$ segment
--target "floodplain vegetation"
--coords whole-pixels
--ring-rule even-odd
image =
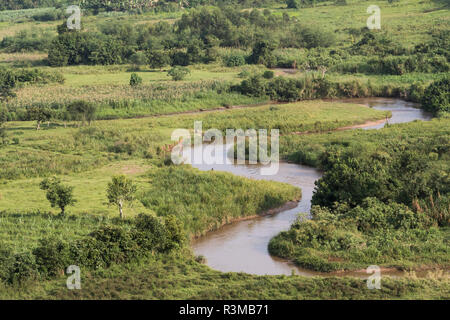
[[[127,1],[82,1],[82,30],[68,30],[64,11],[67,0],[11,0],[0,4],[0,241],[0,299],[448,299],[450,295],[449,133],[450,82],[448,6],[445,1],[373,1],[382,8],[382,30],[376,31],[366,29],[367,2],[358,0],[334,1],[287,0],[241,1],[192,1],[184,8],[171,1],[160,1],[154,6],[143,0],[128,8]],[[406,272],[399,278],[383,277],[381,290],[368,290],[365,279],[337,276],[306,277],[296,276],[257,276],[241,273],[224,273],[210,269],[190,248],[190,240],[241,218],[252,217],[301,197],[301,190],[285,183],[252,180],[214,171],[202,172],[187,165],[177,166],[170,163],[171,132],[178,127],[193,130],[194,121],[202,121],[203,128],[280,129],[280,152],[282,159],[319,168],[325,172],[316,185],[310,217],[300,216],[290,229],[277,235],[268,245],[271,254],[291,260],[301,267],[324,272],[361,269],[373,264]],[[396,97],[415,102],[436,117],[432,121],[393,125],[377,131],[339,131],[335,129],[383,119],[391,114],[353,103],[334,102],[335,98],[375,97]],[[75,264],[82,268],[82,290],[67,290],[65,267]],[[415,272],[428,271],[427,277],[416,277]]]

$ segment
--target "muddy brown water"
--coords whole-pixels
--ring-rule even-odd
[[[273,215],[258,217],[254,219],[241,221],[226,225],[219,229],[208,233],[192,242],[192,248],[196,255],[205,256],[207,265],[214,269],[226,272],[242,272],[259,275],[278,275],[282,274],[289,275],[293,273],[300,275],[308,276],[321,275],[348,275],[362,277],[367,277],[366,272],[325,273],[315,272],[299,268],[289,261],[272,256],[268,253],[268,244],[270,239],[282,231],[288,230],[300,212],[309,213],[311,206],[311,200],[316,182],[323,174],[318,170],[311,167],[284,162],[280,162],[278,174],[271,176],[264,176],[260,174],[260,165],[236,164],[215,164],[211,165],[203,164],[191,164],[197,168],[204,171],[211,170],[231,172],[236,175],[258,180],[262,179],[283,182],[299,187],[302,191],[302,199],[295,208],[285,210]],[[388,120],[389,124],[408,122],[416,120],[426,121],[432,119],[432,115],[417,108],[415,104],[398,99],[375,98],[339,100],[344,102],[364,104],[375,109],[392,111],[392,117]],[[369,126],[362,129],[378,129],[383,127],[385,123]],[[393,270],[384,272],[393,276],[400,276],[402,272]],[[231,144],[225,147],[230,148]]]

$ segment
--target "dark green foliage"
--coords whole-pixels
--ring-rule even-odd
[[[130,59],[129,59],[133,66],[133,71],[139,71],[141,67],[142,66],[147,64],[147,57],[145,53],[141,52],[137,52],[132,55],[131,55]]]
[[[171,77],[172,79],[173,80],[178,81],[183,80],[189,73],[190,75],[190,71],[188,68],[179,66],[175,66],[167,72],[167,75]]]
[[[171,60],[171,63],[169,63],[173,66],[188,66],[190,62],[189,60],[189,56],[186,52],[175,50],[177,51],[173,51],[170,56]]]
[[[54,36],[47,32],[39,33],[37,31],[21,30],[16,34],[12,36],[5,36],[0,42],[0,48],[9,53],[18,52],[45,51],[49,49],[51,41]]]
[[[129,81],[130,86],[135,87],[133,86],[137,86],[141,84],[142,84],[142,78],[138,75],[136,73],[132,73],[130,77],[130,83]]]
[[[15,94],[12,90],[16,85],[17,80],[15,74],[10,70],[2,68],[0,68],[0,102],[3,101],[7,100],[10,98],[15,96]]]
[[[286,258],[293,259],[297,265],[314,270],[327,272],[343,269],[350,269],[363,268],[370,264],[402,267],[407,268],[412,264],[422,263],[433,265],[445,265],[449,263],[448,258],[449,250],[445,243],[446,231],[431,227],[426,213],[414,211],[404,205],[395,203],[385,204],[375,198],[365,198],[361,205],[351,209],[344,202],[330,209],[318,207],[312,207],[313,220],[300,220],[292,225],[290,230],[281,233],[271,240],[269,244],[269,251],[273,254]]]
[[[171,239],[165,225],[163,225],[157,217],[146,215],[141,213],[135,220],[136,227],[136,231],[134,237],[140,247],[144,248],[150,251],[165,251],[170,248],[171,244],[174,240],[179,243],[182,239]]]
[[[160,69],[165,66],[169,64],[170,64],[170,58],[166,52],[162,50],[149,50],[147,51],[146,52],[147,60],[150,67],[150,68],[155,69]]]
[[[240,85],[236,88],[239,92],[246,95],[258,97],[259,96],[264,96],[266,93],[266,88],[267,84],[265,82],[262,78],[262,77],[255,75],[256,76],[251,76],[251,77],[242,81]]]
[[[13,10],[28,9],[42,7],[53,7],[60,6],[61,4],[67,2],[64,0],[3,0],[0,4],[0,10]]]
[[[430,111],[434,113],[443,112],[450,112],[450,76],[443,79],[434,82],[427,87],[425,91],[421,102],[425,110]]]
[[[172,216],[167,216],[165,225],[156,217],[140,214],[136,219],[127,223],[121,223],[114,225],[107,225],[100,227],[89,235],[77,240],[66,242],[52,237],[41,239],[38,246],[30,252],[15,254],[5,248],[0,249],[0,280],[12,284],[34,279],[38,276],[45,278],[53,278],[63,275],[66,268],[70,265],[77,265],[88,270],[95,270],[101,268],[106,268],[114,264],[128,263],[157,252],[167,252],[182,245],[184,238],[181,227],[177,219]]]
[[[18,253],[12,256],[12,263],[9,269],[9,275],[7,278],[7,283],[14,284],[18,283],[22,283],[28,280],[36,279],[38,275],[37,268],[35,261],[35,257],[29,252],[23,253]]]
[[[73,102],[68,105],[66,109],[71,120],[80,121],[83,125],[86,121],[90,125],[93,120],[95,120],[97,108],[95,104],[83,100],[79,100]]]
[[[32,252],[35,258],[35,262],[37,266],[37,270],[42,276],[49,277],[53,277],[64,274],[64,271],[67,266],[71,264],[69,256],[69,249],[67,244],[57,239],[53,238],[46,238],[40,240],[38,245]]]
[[[301,24],[295,24],[288,28],[285,32],[280,41],[280,46],[284,47],[305,48],[311,49],[312,48],[325,47],[329,47],[336,43],[336,38],[334,33],[327,30],[323,28],[310,26]]]
[[[352,150],[345,151],[331,147],[322,157],[322,166],[326,171],[324,175],[316,184],[316,191],[311,202],[315,204],[329,206],[336,202],[346,202],[353,206],[360,204],[366,197],[376,197],[385,202],[391,200],[411,205],[413,200],[417,198],[421,199],[439,192],[444,194],[450,191],[448,177],[440,175],[440,168],[432,165],[434,161],[427,156],[431,150],[448,150],[448,143],[441,139],[433,141],[418,141],[415,150],[410,150],[407,145],[387,142],[384,147],[372,152],[364,151],[356,148]]]
[[[263,77],[266,79],[272,79],[274,76],[274,72],[271,70],[267,70],[263,73]]]
[[[297,9],[301,7],[300,0],[286,0],[286,2],[287,8],[292,9]]]
[[[168,238],[171,244],[182,244],[184,240],[186,235],[185,235],[183,226],[181,222],[174,214],[169,214],[164,219],[167,232]]]
[[[61,210],[61,214],[64,214],[66,206],[73,205],[76,201],[73,195],[73,187],[62,185],[60,179],[54,177],[50,179],[44,179],[40,184],[40,189],[47,191],[46,196],[52,207],[59,207]]]
[[[227,67],[231,67],[240,66],[245,64],[245,56],[240,54],[230,54],[224,58],[224,62]]]
[[[367,29],[363,35],[360,41],[354,44],[351,49],[351,53],[360,55],[373,56],[399,55],[404,54],[406,49],[400,47],[384,34],[375,33],[370,31]]]
[[[132,49],[122,40],[115,38],[114,36],[77,31],[62,31],[52,43],[48,53],[48,61],[51,66],[59,66],[85,64],[100,64],[104,65],[115,64],[120,64],[129,58],[133,53]]]
[[[276,64],[276,58],[273,53],[277,45],[270,41],[262,40],[254,45],[251,55],[248,58],[248,62],[251,64],[262,64],[268,67],[274,67]]]

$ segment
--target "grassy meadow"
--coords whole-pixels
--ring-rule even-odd
[[[403,0],[397,1],[323,1],[297,8],[288,8],[284,0],[250,4],[225,1],[223,6],[209,5],[181,9],[176,3],[148,10],[83,10],[81,32],[65,30],[64,8],[37,8],[0,11],[0,299],[450,299],[449,152],[449,6],[442,1]],[[196,257],[189,241],[232,222],[261,215],[288,202],[301,200],[302,191],[290,184],[239,177],[228,173],[198,170],[188,165],[174,166],[170,161],[171,133],[180,127],[194,132],[194,121],[203,121],[203,129],[279,129],[281,160],[315,167],[325,172],[315,187],[310,220],[301,218],[270,241],[269,254],[286,259],[303,268],[324,272],[362,269],[372,264],[405,271],[400,278],[383,277],[382,290],[368,290],[365,280],[347,276],[259,276],[242,273],[223,273],[206,266],[204,257]],[[339,130],[388,118],[392,113],[334,99],[377,96],[398,98],[413,101],[436,116],[432,121],[392,125],[379,130]],[[120,219],[118,207],[108,203],[107,188],[113,177],[121,174],[132,180],[137,189],[134,201],[124,203],[124,219]],[[40,185],[44,178],[60,177],[62,185],[72,187],[75,201],[62,215],[58,207],[52,207]],[[66,290],[63,268],[75,255],[83,268],[82,290]],[[366,30],[367,7],[372,4],[381,7],[381,31]],[[80,100],[93,111],[89,120],[71,109]],[[168,73],[178,68],[188,74],[177,80]],[[415,271],[429,271],[426,277],[416,277]]]

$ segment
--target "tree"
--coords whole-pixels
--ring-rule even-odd
[[[64,214],[66,206],[73,205],[76,201],[73,195],[73,187],[61,184],[60,178],[54,177],[49,179],[44,179],[40,184],[40,189],[48,191],[47,192],[46,196],[52,207],[59,207],[61,210],[61,214]]]
[[[132,73],[130,79],[130,83],[129,81],[130,86],[134,87],[140,85],[142,82],[142,78],[138,75],[136,73]]]
[[[177,81],[182,80],[189,74],[190,74],[190,70],[188,68],[184,67],[177,66],[175,67],[174,67],[168,71],[168,76],[171,76],[173,80]]]
[[[148,50],[146,53],[148,63],[151,69],[163,69],[161,68],[167,65],[170,64],[170,58],[168,54],[162,50]]]
[[[262,40],[255,43],[253,48],[252,53],[249,58],[249,62],[253,64],[262,64],[268,67],[274,67],[276,64],[276,58],[273,53],[276,48],[276,44],[267,40]]]
[[[7,134],[6,129],[3,124],[7,122],[7,113],[6,109],[0,107],[0,139],[2,140],[2,144],[6,144],[7,142]]]
[[[300,8],[300,5],[299,0],[286,0],[287,8],[292,9],[296,9]]]
[[[139,71],[141,66],[145,65],[147,61],[146,55],[142,52],[136,52],[130,57],[130,61],[133,65],[133,70],[135,71]]]
[[[436,113],[440,111],[445,112],[450,112],[450,77],[446,77],[438,81],[436,81],[429,85],[425,91],[422,100],[422,104],[425,109],[432,112]]]
[[[108,183],[107,192],[107,196],[109,203],[118,206],[119,210],[120,218],[123,218],[123,206],[125,202],[132,202],[134,199],[134,195],[137,189],[132,180],[127,178],[125,175],[121,175],[117,176],[113,176],[112,181]]]
[[[28,119],[37,121],[36,131],[40,129],[40,124],[45,121],[49,121],[52,117],[52,113],[50,109],[41,104],[36,105],[32,106],[31,107],[27,109]]]
[[[16,86],[17,80],[13,72],[9,70],[2,68],[0,70],[0,101],[4,100],[5,101],[9,99],[11,97],[15,97],[15,95],[13,91],[12,93],[12,89]]]
[[[70,115],[71,119],[81,121],[82,125],[83,124],[87,121],[89,126],[94,119],[95,121],[96,111],[96,107],[94,104],[81,100],[78,101],[75,101],[71,103],[67,106],[67,111]]]

